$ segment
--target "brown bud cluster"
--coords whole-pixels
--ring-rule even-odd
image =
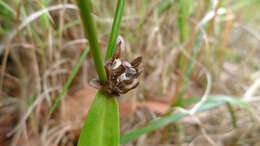
[[[117,44],[114,56],[106,62],[105,63],[105,68],[107,76],[107,81],[104,83],[100,83],[100,82],[96,80],[97,83],[95,83],[97,88],[97,84],[99,84],[98,87],[99,87],[104,91],[111,95],[116,96],[120,96],[120,94],[124,94],[133,89],[137,87],[139,83],[138,78],[142,72],[138,67],[141,63],[142,61],[142,57],[138,57],[135,59],[130,63],[127,61],[123,61],[120,59],[121,49],[121,42],[120,40]],[[93,87],[93,83],[92,81],[92,85]]]

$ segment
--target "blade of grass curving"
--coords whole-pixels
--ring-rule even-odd
[[[170,123],[174,122],[187,116],[189,115],[186,113],[176,113],[178,114],[171,115],[167,115],[151,122],[145,126],[132,131],[125,134],[120,138],[120,144],[123,144],[132,140],[139,136],[153,131],[157,129],[165,126]],[[236,98],[224,95],[215,95],[217,96],[212,96],[208,97],[208,99],[206,103],[199,107],[198,111],[196,112],[201,112],[212,109],[218,106],[222,105],[226,103],[233,103],[238,105],[243,108],[243,109],[248,110],[248,105],[240,100]]]
[[[183,118],[184,117],[188,115],[189,114],[179,113],[177,114],[168,116],[160,118],[161,119],[155,120],[151,122],[147,125],[142,128],[139,128],[124,135],[120,137],[120,144],[123,144],[132,140],[137,137],[142,135],[153,131],[166,125],[170,123],[178,120]]]
[[[124,11],[125,4],[125,0],[118,0],[117,6],[113,22],[112,29],[109,42],[108,45],[107,51],[106,54],[105,60],[107,60],[113,56],[115,49],[116,43],[120,28],[120,25]]]
[[[200,101],[202,97],[203,96],[194,96],[187,98],[183,98],[180,103],[179,106],[183,107],[189,105],[194,104]]]
[[[50,110],[50,114],[55,110],[57,105],[60,101],[70,85],[73,79],[77,73],[80,67],[89,51],[89,48],[86,48],[80,57],[76,65],[73,69],[71,74],[68,79],[62,90],[56,99],[54,104],[52,106]]]
[[[228,109],[231,116],[233,128],[237,128],[237,122],[235,114],[235,110],[234,112],[232,105],[230,103],[226,103],[227,109]]]
[[[223,101],[231,103],[238,105],[245,110],[249,112],[250,110],[249,106],[244,102],[239,99],[240,98],[224,95],[215,95],[217,96],[213,96],[215,97],[208,100],[217,101]]]
[[[101,90],[99,90],[93,103],[88,114],[87,120],[86,120],[82,129],[80,137],[78,142],[78,146],[119,146],[119,134],[120,136],[119,127],[119,119],[118,104],[114,97],[111,97]]]

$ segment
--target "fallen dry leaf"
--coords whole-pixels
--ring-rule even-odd
[[[166,114],[170,108],[170,105],[165,103],[156,102],[150,101],[145,101],[147,102],[143,102],[137,103],[137,107],[146,107],[155,112],[161,114]]]
[[[97,90],[98,89],[93,88],[88,85],[87,84],[84,88],[76,92],[74,95],[67,97],[65,104],[65,109],[66,117],[64,117],[68,120],[73,121],[83,120],[84,121],[90,107],[95,97]]]
[[[76,120],[82,120],[84,121],[90,107],[94,99],[97,92],[97,89],[93,88],[88,85],[87,84],[84,88],[78,91],[73,95],[69,96],[66,101],[65,106],[66,119],[75,121]],[[151,110],[155,112],[160,114],[164,114],[167,113],[167,112],[170,107],[170,105],[168,104],[155,101],[150,101],[133,103],[129,102],[120,102],[119,100],[119,109],[120,115],[129,115],[135,111],[137,107],[146,107]]]

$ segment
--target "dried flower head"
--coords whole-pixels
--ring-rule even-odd
[[[120,56],[121,54],[121,50],[124,46],[124,42],[122,38],[119,38],[118,42],[117,43],[115,52],[112,58],[105,62],[105,68],[107,77],[107,81],[103,83],[102,83],[97,79],[91,80],[90,85],[96,88],[100,88],[104,91],[111,95],[116,96],[120,96],[120,94],[124,94],[133,89],[137,87],[139,83],[138,78],[142,72],[138,67],[141,63],[142,61],[142,57],[138,57],[135,59],[130,63],[127,61],[121,60]]]

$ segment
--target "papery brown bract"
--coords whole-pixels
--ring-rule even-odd
[[[142,62],[142,56],[138,57],[135,59],[130,63],[126,61],[121,60],[121,52],[123,41],[122,39],[119,39],[116,46],[115,52],[112,58],[105,62],[105,68],[107,77],[107,81],[103,83],[102,83],[97,79],[93,79],[90,84],[91,86],[96,88],[100,88],[107,93],[114,96],[120,96],[120,94],[124,94],[131,90],[135,88],[139,85],[139,82],[138,77],[142,74],[142,70],[138,68],[139,66]]]

